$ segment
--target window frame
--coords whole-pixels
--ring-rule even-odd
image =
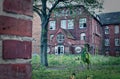
[[[114,32],[115,34],[119,34],[120,30],[118,29],[120,28],[119,25],[115,25],[114,28]]]
[[[87,18],[80,18],[79,21],[79,28],[82,29],[87,27]]]
[[[105,26],[104,31],[105,34],[109,34],[110,32],[110,30],[108,26]]]
[[[63,19],[65,20],[61,20],[61,28],[64,29],[74,29],[74,19]],[[70,23],[72,23],[72,26],[70,26]]]
[[[115,46],[120,46],[120,39],[118,38],[113,39],[115,40]]]
[[[54,19],[53,21],[49,21],[49,30],[56,30],[56,21]]]
[[[74,29],[74,20],[73,19],[69,19],[68,21],[67,19],[68,23],[67,26],[68,24],[67,29]]]
[[[50,40],[51,42],[54,36],[53,34],[50,34]]]
[[[106,38],[108,39],[104,39],[105,42],[104,43],[105,46],[110,46],[110,39]]]
[[[85,34],[84,32],[80,34],[80,40],[84,40],[85,42],[86,38],[86,32]]]
[[[65,38],[64,34],[60,33],[56,36],[58,37],[56,38],[58,43],[63,43],[65,39]]]

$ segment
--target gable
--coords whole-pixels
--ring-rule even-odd
[[[66,38],[71,39],[75,39],[75,37],[67,30],[59,28],[56,32],[53,38],[53,40],[55,40],[57,36],[57,35],[61,33],[65,35]]]

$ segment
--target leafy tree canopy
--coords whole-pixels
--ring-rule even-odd
[[[49,11],[51,11],[57,6],[66,6],[70,5],[68,6],[72,5],[70,6],[75,5],[84,5],[82,6],[86,7],[86,10],[87,8],[90,12],[95,13],[96,9],[98,11],[99,10],[100,11],[104,8],[102,6],[103,4],[104,0],[34,0],[34,10],[36,6],[36,9],[38,9],[38,6],[40,10],[41,9],[40,11],[42,11],[42,9],[45,11],[48,12],[47,15],[48,13],[49,15]],[[43,9],[42,6],[43,7],[44,7]],[[40,7],[41,6],[41,8]]]

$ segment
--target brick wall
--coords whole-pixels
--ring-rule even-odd
[[[115,30],[114,26],[115,28],[115,25],[106,25],[109,27],[110,33],[109,34],[105,34],[104,32],[104,39],[109,39],[110,43],[110,46],[106,46],[103,44],[105,49],[104,50],[105,55],[107,51],[108,53],[108,55],[114,56],[118,56],[117,55],[116,51],[119,51],[120,52],[119,48],[120,50],[120,46],[115,46],[115,38],[120,38],[120,33],[116,34],[115,34],[114,30]],[[105,27],[104,25],[103,28],[103,32],[105,28]],[[119,23],[119,27],[120,29],[120,25]],[[120,54],[119,53],[119,55],[120,55]]]
[[[40,42],[41,36],[40,38],[41,32],[41,21],[39,15],[36,13],[34,13],[33,18],[33,25],[32,32],[32,36],[34,40],[32,43],[32,53],[35,54],[40,54]]]
[[[0,0],[0,79],[31,79],[31,66],[30,61],[32,49],[32,15],[32,0]]]

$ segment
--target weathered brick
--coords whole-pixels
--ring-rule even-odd
[[[0,79],[31,79],[31,64],[0,64]]]
[[[27,20],[19,19],[14,18],[5,16],[0,16],[0,34],[4,34],[13,35],[26,36],[30,36],[31,38],[32,34],[32,21]]]
[[[3,6],[3,10],[9,12],[23,14],[32,16],[32,0],[4,0]]]
[[[31,58],[32,46],[32,42],[24,41],[8,40],[4,40],[3,43],[3,58],[5,59],[9,59],[22,58]]]

